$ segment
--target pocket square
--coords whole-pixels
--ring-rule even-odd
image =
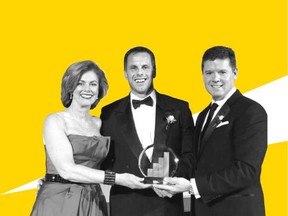
[[[229,124],[229,121],[224,121],[226,122],[221,122],[215,127],[217,128],[222,126],[225,125]]]

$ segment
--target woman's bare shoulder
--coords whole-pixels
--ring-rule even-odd
[[[48,115],[47,116],[44,122],[44,127],[55,126],[59,127],[64,128],[65,124],[65,114],[62,110],[61,112],[58,112],[52,113]]]
[[[96,116],[92,116],[93,122],[94,123],[98,130],[100,130],[102,124],[102,120],[98,117]]]

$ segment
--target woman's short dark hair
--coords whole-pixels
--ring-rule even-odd
[[[89,71],[93,71],[95,73],[99,80],[99,88],[98,99],[91,105],[90,109],[94,109],[101,99],[106,95],[108,88],[108,83],[104,73],[98,66],[97,64],[90,60],[86,60],[86,61],[77,62],[69,66],[65,73],[64,74],[62,79],[61,92],[61,100],[63,105],[67,108],[71,105],[73,93],[77,86],[79,81],[83,74]]]

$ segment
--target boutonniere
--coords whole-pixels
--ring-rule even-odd
[[[216,117],[216,121],[214,125],[212,126],[214,127],[220,124],[224,118],[224,116],[222,115],[217,115]]]
[[[173,115],[169,113],[169,114],[166,115],[166,119],[167,123],[165,129],[168,130],[170,126],[171,125],[177,121],[174,116],[175,115]]]
[[[217,128],[220,127],[224,125],[228,125],[229,123],[229,121],[223,121],[225,122],[221,121],[225,118],[224,117],[223,115],[218,115],[220,116],[216,116],[217,119],[214,125],[212,126]]]

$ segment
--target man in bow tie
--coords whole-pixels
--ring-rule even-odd
[[[196,162],[193,177],[190,182],[182,178],[169,178],[165,180],[171,185],[162,185],[157,188],[165,189],[171,193],[189,191],[193,195],[191,199],[192,209],[191,215],[202,216],[209,216],[213,215],[226,216],[265,216],[264,199],[260,180],[261,168],[267,147],[267,115],[263,107],[256,102],[244,96],[235,87],[234,83],[238,75],[234,51],[230,48],[221,46],[217,46],[209,49],[204,54],[202,60],[202,73],[205,86],[207,91],[212,97],[212,101],[199,115],[197,119],[195,133],[195,148]]]
[[[152,144],[156,145],[166,145],[173,149],[179,159],[178,168],[175,175],[181,177],[190,178],[192,167],[192,136],[194,125],[190,109],[187,102],[158,93],[154,88],[153,81],[156,76],[156,68],[155,57],[151,50],[144,47],[134,47],[125,54],[124,61],[124,74],[129,84],[131,90],[129,95],[103,108],[101,116],[102,122],[102,134],[111,136],[111,145],[109,153],[103,164],[103,168],[109,168],[118,173],[131,173],[139,177],[143,177],[138,167],[138,158],[143,149]],[[165,191],[151,188],[139,190],[127,188],[115,185],[111,188],[110,195],[110,210],[111,216],[179,216],[183,215],[183,198],[182,194],[178,194],[170,199],[163,196],[171,196]],[[146,153],[151,162],[153,154],[153,150]],[[140,181],[136,184],[143,184]]]

